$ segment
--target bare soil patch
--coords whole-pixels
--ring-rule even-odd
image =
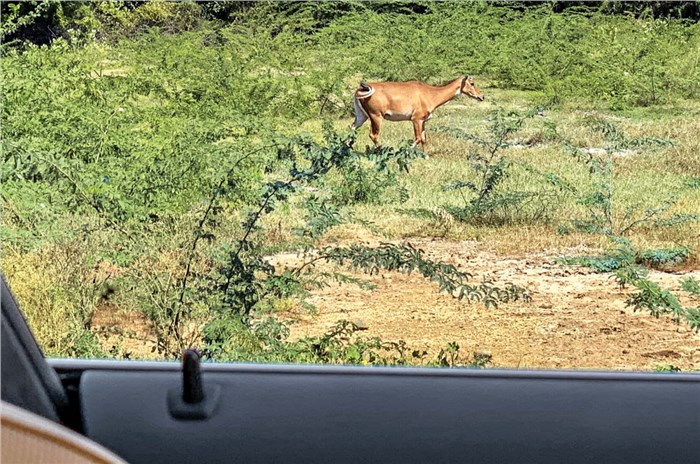
[[[684,324],[677,324],[668,315],[657,319],[646,313],[636,313],[624,304],[632,289],[620,290],[608,274],[596,274],[587,269],[555,263],[557,257],[585,254],[587,250],[573,249],[507,258],[479,249],[478,242],[454,242],[438,240],[411,241],[433,258],[452,263],[473,274],[475,281],[484,278],[500,282],[510,281],[530,289],[532,301],[510,303],[487,309],[483,305],[461,302],[438,290],[437,285],[418,276],[387,272],[365,277],[377,285],[375,292],[351,286],[334,286],[313,292],[310,302],[318,309],[317,314],[299,313],[281,315],[285,320],[298,319],[292,326],[292,338],[322,334],[342,319],[361,322],[368,327],[366,336],[380,336],[386,340],[404,339],[411,348],[428,350],[432,355],[451,341],[457,342],[463,352],[483,351],[491,352],[496,367],[637,370],[652,370],[661,365],[672,365],[684,370],[700,370],[700,336]],[[694,269],[675,272],[651,271],[649,278],[678,292],[680,279],[689,276],[700,278],[700,271]],[[290,255],[275,257],[278,264],[295,258]]]
[[[93,329],[100,333],[102,349],[120,358],[124,357],[128,358],[132,357],[144,359],[158,357],[154,354],[155,346],[148,321],[143,315],[134,311],[127,311],[119,310],[115,305],[108,303],[97,305],[92,321]]]
[[[410,241],[433,259],[449,262],[474,275],[474,281],[488,279],[498,283],[512,282],[529,289],[533,301],[502,304],[497,308],[485,308],[483,304],[460,301],[438,290],[438,285],[418,276],[385,271],[373,276],[359,275],[378,286],[374,291],[364,290],[352,285],[336,285],[313,291],[309,301],[318,309],[315,315],[302,310],[280,313],[279,317],[291,323],[291,339],[323,334],[344,318],[368,327],[363,336],[379,336],[386,340],[405,340],[412,349],[426,349],[431,356],[452,341],[458,342],[462,353],[487,352],[493,355],[493,366],[507,368],[649,370],[662,366],[672,365],[685,371],[700,370],[700,335],[683,323],[677,324],[668,315],[656,319],[647,313],[635,312],[624,304],[632,289],[620,290],[608,274],[598,274],[584,268],[558,264],[556,258],[595,253],[583,247],[506,257],[481,249],[482,244],[475,241],[458,242],[435,239],[418,239]],[[148,323],[142,315],[118,310],[110,303],[99,307],[93,320],[93,327],[103,332],[105,350],[118,350],[120,354],[149,359],[154,356]],[[700,280],[700,269],[687,267],[673,272],[651,271],[649,278],[665,288],[671,288],[685,305],[698,305],[681,297],[680,280],[691,275]],[[292,252],[273,256],[270,260],[279,267],[300,265],[302,259]],[[363,235],[364,242],[375,246],[377,241],[369,235]]]

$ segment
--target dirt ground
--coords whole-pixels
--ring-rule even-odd
[[[593,254],[592,249],[571,249],[507,258],[479,249],[478,241],[454,242],[436,239],[412,239],[411,244],[426,251],[430,258],[451,263],[474,275],[474,283],[486,277],[498,283],[512,282],[528,289],[532,301],[502,304],[497,308],[485,308],[484,304],[463,302],[438,291],[438,286],[418,275],[407,275],[396,272],[383,272],[374,276],[358,275],[378,286],[374,291],[363,290],[353,285],[333,286],[313,292],[309,300],[317,309],[316,315],[303,310],[279,314],[285,321],[298,320],[291,327],[291,338],[323,334],[343,318],[366,326],[363,336],[379,336],[385,340],[405,340],[410,348],[427,350],[431,358],[450,342],[458,342],[461,353],[486,352],[492,354],[492,367],[518,368],[649,370],[671,365],[684,371],[700,370],[700,335],[683,323],[677,324],[668,315],[656,319],[646,312],[635,312],[624,304],[632,289],[620,290],[609,274],[596,274],[585,268],[555,263],[557,258]],[[111,306],[99,309],[93,324],[104,330],[117,326],[128,329],[120,335],[112,333],[107,345],[117,344],[119,353],[130,353],[137,357],[153,357],[153,343],[147,339],[148,325],[141,315],[118,313]],[[692,276],[700,280],[700,269],[672,272],[651,271],[649,278],[679,295],[683,304],[695,306],[697,302],[684,300],[679,290],[681,278]],[[294,254],[279,254],[270,259],[277,266],[293,265],[300,259]]]
[[[668,315],[656,319],[646,312],[636,312],[624,306],[631,289],[620,290],[609,274],[597,274],[583,268],[555,263],[558,257],[591,254],[590,250],[574,249],[504,259],[488,252],[479,250],[477,242],[454,242],[435,240],[411,240],[414,245],[427,251],[430,257],[452,263],[473,274],[476,282],[485,277],[498,282],[510,281],[529,290],[533,301],[510,303],[487,309],[481,304],[461,302],[438,290],[437,285],[419,276],[388,272],[366,278],[378,286],[375,291],[362,290],[350,285],[335,286],[314,292],[310,301],[318,310],[317,314],[299,313],[286,315],[300,321],[292,326],[292,338],[324,333],[342,318],[368,326],[365,336],[380,336],[386,340],[404,339],[412,349],[426,349],[432,355],[450,342],[457,341],[463,354],[479,351],[492,353],[494,367],[637,370],[653,370],[660,366],[672,365],[684,370],[700,370],[700,336],[684,324],[676,324]],[[649,278],[662,286],[678,291],[681,279],[688,276],[700,277],[700,270],[677,272],[651,271]],[[275,260],[278,264],[293,260],[293,255],[279,255]]]

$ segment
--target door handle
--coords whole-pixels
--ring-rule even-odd
[[[183,353],[182,362],[182,381],[181,386],[170,389],[167,396],[168,408],[172,418],[183,420],[205,420],[212,416],[220,400],[221,392],[221,386],[214,384],[203,385],[199,352],[193,349],[188,349]]]

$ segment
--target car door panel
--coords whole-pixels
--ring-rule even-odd
[[[132,462],[422,462],[568,462],[628,462],[633,463],[700,462],[700,376],[689,374],[657,374],[492,370],[204,364],[203,384],[220,386],[221,396],[212,416],[204,421],[174,419],[168,410],[167,391],[180,388],[181,376],[175,363],[60,361],[55,367],[61,372],[80,370],[80,404],[85,434]]]

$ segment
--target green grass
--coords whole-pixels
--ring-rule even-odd
[[[621,120],[619,125],[631,135],[638,137],[672,137],[677,143],[675,147],[643,148],[633,155],[615,159],[616,172],[615,184],[622,205],[638,203],[649,208],[665,200],[670,191],[680,191],[678,203],[671,212],[697,214],[700,195],[697,190],[682,189],[684,180],[694,171],[678,172],[678,165],[700,168],[700,156],[695,148],[697,143],[695,135],[700,127],[692,112],[697,103],[690,101],[678,106],[661,121],[651,107],[637,113],[637,117]],[[475,147],[468,141],[458,140],[432,129],[439,127],[456,127],[484,136],[486,130],[488,113],[494,104],[475,102],[462,97],[439,109],[429,123],[427,131],[431,159],[418,161],[405,179],[410,198],[399,210],[430,210],[448,205],[457,206],[461,201],[459,193],[440,189],[441,185],[460,180],[474,180],[465,155]],[[556,234],[557,226],[566,219],[585,215],[584,209],[569,199],[560,203],[550,224],[529,225],[532,235],[526,240],[515,240],[523,237],[523,231],[517,225],[495,229],[485,226],[455,225],[446,236],[455,240],[488,237],[484,243],[503,253],[518,253],[556,247],[564,247],[579,243],[600,244],[605,242],[596,237],[577,234],[565,236]],[[555,122],[560,133],[565,134],[582,147],[604,147],[602,137],[582,127],[583,114],[593,112],[600,117],[615,118],[614,114],[601,110],[594,105],[585,106],[573,103],[566,103],[546,111],[544,116],[530,120],[516,137],[525,140],[544,130],[544,119]],[[530,164],[543,172],[553,172],[566,178],[580,189],[590,185],[591,179],[585,167],[566,153],[558,143],[544,141],[531,147],[505,149],[503,153],[512,160]],[[365,218],[374,222],[397,236],[407,237],[428,233],[437,221],[406,216],[393,205],[364,207],[360,210]],[[634,238],[644,244],[656,246],[672,243],[684,243],[697,250],[698,238],[688,233],[692,228],[683,226],[678,228],[640,230]],[[526,108],[531,102],[532,95],[526,92],[491,88],[486,92],[490,99],[509,108]],[[382,139],[384,144],[397,145],[411,139],[411,124],[386,122],[383,126]],[[518,170],[506,182],[506,190],[535,190],[543,184],[542,179],[522,170]],[[368,143],[367,128],[361,128],[359,140]]]
[[[543,116],[529,118],[514,136],[521,146],[504,148],[500,153],[514,163],[499,189],[503,192],[551,190],[541,177],[523,168],[523,163],[565,179],[580,191],[592,190],[595,180],[584,165],[570,156],[552,130],[579,148],[603,148],[608,141],[585,122],[595,118],[612,122],[630,138],[670,138],[674,146],[644,147],[614,159],[615,215],[637,203],[641,211],[658,205],[676,191],[677,201],[667,214],[699,214],[700,190],[683,186],[700,173],[699,24],[608,16],[556,15],[539,4],[522,13],[483,4],[431,4],[424,15],[404,14],[352,4],[341,14],[331,14],[321,6],[300,3],[294,15],[263,3],[224,24],[187,22],[178,6],[150,5],[130,19],[126,11],[97,13],[105,25],[110,14],[122,18],[104,31],[109,40],[57,40],[50,46],[3,50],[2,224],[3,270],[24,304],[38,309],[30,318],[50,353],[71,355],[95,351],[90,338],[92,314],[105,303],[149,316],[155,327],[173,306],[189,260],[198,279],[194,292],[208,290],[217,261],[241,235],[241,223],[258,202],[262,182],[288,178],[290,164],[277,159],[279,147],[304,132],[321,142],[325,121],[344,134],[352,122],[352,93],[361,79],[420,79],[436,84],[469,72],[487,97],[484,103],[461,97],[438,109],[426,126],[430,158],[417,160],[397,180],[409,195],[403,204],[394,190],[366,204],[336,205],[354,223],[333,228],[316,242],[301,241],[293,230],[304,225],[307,213],[296,196],[262,219],[254,235],[264,253],[337,242],[349,243],[366,234],[392,238],[441,236],[451,240],[477,240],[480,247],[508,256],[574,246],[607,247],[607,238],[577,231],[561,235],[561,226],[589,213],[568,194],[546,203],[546,216],[533,219],[532,211],[479,221],[459,221],[447,212],[466,205],[459,191],[442,189],[446,183],[477,180],[466,155],[477,146],[438,129],[458,129],[487,138],[492,110],[521,111],[549,102]],[[689,265],[698,265],[700,238],[691,223],[672,227],[640,226],[628,234],[638,248],[690,247]],[[381,133],[383,145],[398,148],[413,139],[411,124],[385,121]],[[92,270],[113,265],[115,294],[104,299]],[[191,337],[197,337],[210,315],[207,301],[191,304]],[[43,263],[78,247],[81,251],[59,269],[45,268]],[[367,124],[359,130],[356,148],[370,145]],[[199,223],[209,204],[217,206],[212,222]],[[339,185],[344,177],[332,170],[327,185]],[[39,276],[25,288],[19,283],[27,274]],[[213,231],[193,247],[194,238],[204,229]],[[53,290],[33,295],[42,285]]]

